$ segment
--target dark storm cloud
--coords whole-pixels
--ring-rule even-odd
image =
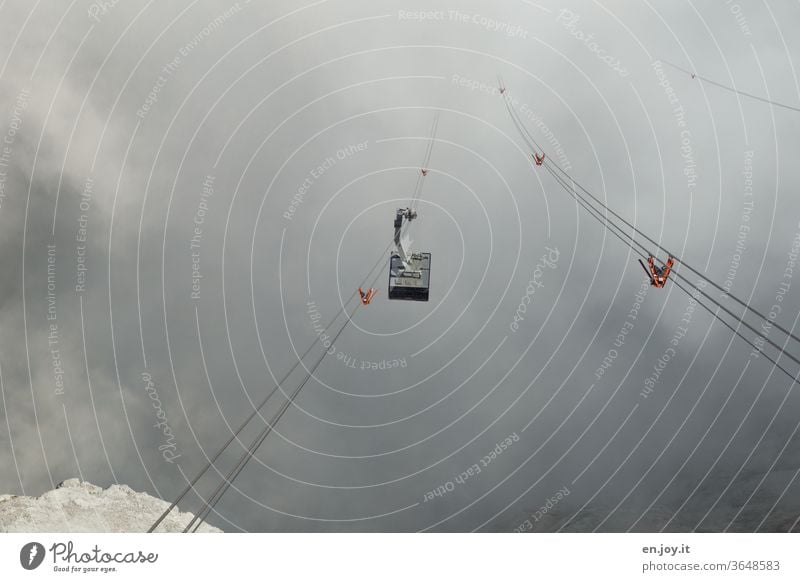
[[[522,119],[552,160],[651,236],[766,313],[775,304],[800,223],[796,196],[797,115],[701,83],[655,60],[668,60],[745,91],[795,104],[800,95],[792,62],[798,51],[786,28],[794,7],[749,8],[640,5],[623,11],[596,3],[404,6],[384,2],[259,5],[242,1],[159,5],[123,1],[101,12],[85,4],[62,16],[35,11],[13,45],[30,7],[2,7],[2,133],[10,126],[20,91],[31,90],[15,141],[1,210],[4,277],[2,287],[4,428],[0,450],[4,492],[36,494],[75,474],[102,486],[118,481],[171,499],[191,477],[316,337],[314,325],[335,315],[389,243],[394,209],[409,200],[436,108],[441,111],[436,143],[412,235],[414,250],[433,252],[432,300],[426,304],[388,302],[382,262],[376,302],[358,315],[297,401],[220,504],[212,522],[226,530],[584,530],[789,529],[796,514],[798,456],[792,446],[797,396],[787,380],[673,286],[640,294],[643,273],[625,247],[576,206],[547,174],[534,169],[495,88],[500,73]],[[58,367],[54,365],[48,308],[48,244],[55,248]],[[791,327],[799,307],[794,287],[781,302],[780,322]],[[231,467],[241,446],[223,457],[220,472]],[[56,367],[64,368],[64,394],[57,393]],[[86,285],[80,286],[79,257],[85,257]]]

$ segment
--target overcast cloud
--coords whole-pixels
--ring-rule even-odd
[[[355,316],[315,375],[208,520],[226,531],[790,530],[800,515],[798,387],[675,287],[650,290],[634,254],[578,207],[548,174],[534,165],[497,92],[499,74],[526,126],[551,159],[653,238],[765,313],[781,299],[778,322],[790,329],[800,316],[800,278],[785,275],[800,228],[799,114],[700,82],[660,61],[669,61],[720,83],[791,106],[799,105],[797,3],[628,3],[503,1],[372,2],[77,2],[67,5],[5,2],[0,10],[0,214],[3,274],[0,286],[0,492],[35,496],[76,475],[103,487],[116,482],[171,500],[316,338],[315,322],[328,322],[385,252],[396,208],[410,202],[435,111],[440,122],[416,221],[410,231],[413,250],[432,252],[430,302],[388,301],[386,264],[381,261],[375,301]],[[223,455],[219,469],[225,473],[243,449]],[[215,487],[216,474],[199,482],[202,496]],[[303,377],[300,370],[283,387],[289,393]],[[267,419],[281,406],[278,399],[265,409]],[[181,509],[198,510],[194,496]],[[242,434],[247,444],[259,426]]]

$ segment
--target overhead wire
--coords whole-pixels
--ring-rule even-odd
[[[717,308],[717,312],[713,311],[673,278],[673,283],[691,298],[697,302],[713,316],[767,359],[774,364],[792,380],[796,380],[797,376],[790,373],[767,354],[750,339],[733,327],[718,314],[720,310],[732,317],[739,323],[763,339],[767,343],[779,351],[778,359],[782,354],[800,366],[800,360],[795,357],[771,339],[760,334],[758,330],[707,295],[702,290],[695,286],[696,293],[710,300]],[[647,255],[638,249],[634,248],[634,244],[646,251],[642,245],[617,225],[610,221],[582,199],[575,198],[583,207],[602,224],[609,227],[609,231],[641,257],[646,259]],[[567,189],[567,184],[553,173],[563,188]],[[681,280],[691,284],[686,277],[680,276]]]
[[[785,368],[778,363],[779,355],[777,359],[772,358],[771,356],[759,348],[748,338],[722,318],[708,306],[697,298],[693,296],[691,292],[685,288],[679,283],[673,280],[673,284],[689,296],[693,298],[697,303],[737,336],[756,350],[794,382],[798,381],[799,372],[793,375]],[[780,354],[787,355],[782,349]]]
[[[798,112],[800,112],[800,107],[798,107],[771,100],[767,98],[743,91],[727,85],[718,82],[685,69],[664,59],[659,59],[664,63],[673,68],[701,81],[718,87],[733,93],[757,100],[774,106]]]
[[[562,187],[575,197],[576,201],[580,198],[581,205],[586,209],[605,226],[610,227],[610,232],[629,246],[643,258],[648,258],[647,249],[638,241],[623,229],[586,202],[574,189],[570,189],[565,181],[548,168],[549,173],[559,182]],[[745,327],[788,358],[800,366],[800,360],[770,338],[763,335],[752,325],[723,305],[703,290],[695,286],[698,293],[716,305],[718,310],[720,310],[736,320],[738,324]],[[672,271],[673,279],[678,278],[691,285],[692,283],[688,278],[676,271]],[[749,340],[745,340],[753,347],[764,353]],[[710,282],[707,278],[703,278],[705,282]],[[637,245],[639,250],[630,245]],[[740,337],[745,337],[737,332]],[[623,237],[628,237],[625,241]]]
[[[292,394],[287,398],[271,421],[261,431],[235,465],[230,470],[200,511],[196,513],[185,527],[182,533],[186,533],[195,525],[193,532],[197,530],[227,491],[268,436],[292,404],[328,354],[328,350],[325,350]],[[332,339],[332,346],[336,342],[355,314],[361,304],[359,303]]]
[[[182,532],[186,533],[195,525],[192,531],[196,532],[207,516],[221,499],[264,441],[292,404],[329,352],[325,351],[310,370],[297,388],[287,400],[270,423],[265,426],[236,464],[231,469],[206,503],[201,511],[195,514]],[[421,169],[427,170],[430,160],[439,120],[439,111],[435,115],[426,152]],[[418,178],[412,198],[412,208],[418,201],[421,195],[423,182],[427,172],[421,171]],[[361,305],[357,304],[353,312],[347,319],[331,341],[333,345],[350,322],[356,311]],[[371,283],[370,288],[374,285],[380,275],[380,270]],[[368,275],[372,273],[373,268]]]
[[[225,493],[236,478],[280,420],[319,366],[328,354],[326,349],[315,364],[311,367],[298,387],[284,403],[279,411],[263,429],[223,480],[208,500],[204,502],[203,508],[198,512],[184,529],[185,534],[196,521],[195,532],[206,517]],[[339,330],[332,339],[331,344],[335,342],[353,318],[357,309],[362,306],[359,301],[351,314],[347,316]],[[361,284],[362,288],[375,269],[385,261],[384,257],[390,246],[387,247],[367,274]],[[353,294],[334,317],[328,327],[335,321],[342,312],[346,313],[346,309],[355,294]],[[309,348],[295,365],[293,369],[297,367],[308,352],[317,343],[315,339]],[[381,273],[379,269],[370,283],[370,287],[374,285]],[[272,392],[276,391],[279,385]]]
[[[204,466],[150,527],[147,533],[152,533],[186,496],[194,487],[197,483],[249,424],[303,361],[317,344],[316,338],[290,368],[253,410],[250,414],[231,435],[228,439],[207,462]],[[331,327],[357,294],[355,290],[324,328]],[[385,253],[389,250],[390,244],[372,267],[364,281],[368,278],[384,259]]]
[[[417,180],[412,194],[410,208],[416,210],[422,192],[422,188],[427,174],[438,128],[440,112],[437,110],[434,116],[429,134],[429,139],[420,169],[420,171],[417,175]]]
[[[644,259],[649,255],[647,248],[630,233],[609,219],[609,214],[619,219],[635,233],[640,235],[659,248],[665,250],[626,220],[609,208],[604,203],[557,166],[545,160],[544,165],[552,177],[585,209],[614,235]],[[797,381],[797,375],[793,375],[748,338],[738,331],[738,327],[742,325],[754,333],[766,343],[778,350],[777,360],[783,355],[800,366],[800,360],[787,351],[785,346],[781,346],[769,338],[761,334],[758,330],[743,319],[744,315],[737,315],[728,309],[698,287],[694,287],[698,293],[713,303],[717,307],[717,311],[712,310],[684,287],[673,280],[676,286],[708,311],[717,319],[777,367],[793,381]],[[505,95],[504,101],[514,124],[529,147],[543,150],[518,118]],[[764,320],[786,333],[788,337],[800,341],[797,337],[734,296],[726,293]],[[717,284],[670,253],[672,257],[697,275],[703,280],[721,289]],[[590,204],[576,189],[576,185],[604,210],[605,214]],[[720,310],[735,319],[738,325],[735,329],[718,314]],[[676,271],[672,274],[691,285],[691,281]],[[553,167],[560,171],[563,177],[556,174]]]
[[[283,404],[272,420],[261,431],[207,500],[203,500],[203,507],[194,516],[183,530],[186,534],[191,528],[194,533],[226,492],[273,429],[296,399],[302,389],[328,354],[326,349],[295,390]],[[196,485],[199,480],[214,464],[265,405],[301,363],[317,343],[316,338],[290,369],[237,429],[220,449],[213,456],[148,530],[151,534]],[[429,141],[411,199],[412,208],[415,208],[420,198],[432,152],[439,121],[439,111],[437,111],[432,124]],[[394,243],[393,238],[363,280],[361,286],[362,288],[372,273],[385,259],[386,253]],[[352,313],[348,316],[331,342],[335,342],[352,320],[361,303],[358,303]],[[328,328],[336,321],[341,313],[346,313],[346,308],[356,295],[355,291],[331,319]],[[378,271],[370,284],[370,288],[375,284],[382,271]]]
[[[640,236],[656,248],[674,258],[676,262],[680,264],[718,290],[722,292],[724,297],[729,298],[738,304],[746,311],[756,316],[763,322],[768,322],[777,329],[800,345],[800,338],[794,333],[768,317],[752,306],[727,290],[681,258],[664,247],[612,209],[559,166],[545,158],[544,165],[552,172],[557,171],[599,205],[607,212],[622,222],[636,234]],[[539,145],[519,118],[504,92],[503,99],[510,116],[521,135],[528,145],[544,152],[543,148]],[[710,300],[715,301],[710,295],[702,292]],[[684,277],[677,272],[673,271],[679,276]]]
[[[731,316],[746,327],[760,336],[757,331],[721,305],[711,300],[717,308],[716,313],[689,290],[673,279],[673,283],[688,296],[694,300],[731,331],[777,367],[793,381],[797,381],[797,375],[793,375],[750,339],[743,335],[738,329],[733,327],[718,314],[720,310]],[[618,239],[631,248],[633,252],[646,259],[649,255],[631,245],[637,245],[641,247],[640,243],[631,238],[623,229],[609,220],[578,196],[575,200],[604,226],[609,227],[609,231]],[[779,351],[778,359],[783,355],[800,365],[800,361],[780,346],[767,338],[762,338],[769,344]],[[553,175],[563,188],[568,188],[565,182],[554,174]],[[705,296],[701,289],[695,287],[696,293]],[[682,277],[685,282],[692,284],[686,278]]]

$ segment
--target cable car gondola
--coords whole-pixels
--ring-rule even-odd
[[[417,217],[417,212],[409,208],[398,208],[394,222],[394,238],[395,248],[391,255],[390,263],[388,299],[420,301],[428,301],[429,297],[430,270],[431,254],[426,252],[412,253],[404,247],[401,237],[401,232],[404,218],[409,222]]]

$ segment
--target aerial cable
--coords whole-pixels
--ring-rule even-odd
[[[434,145],[439,122],[440,111],[436,110],[429,135],[429,139],[417,179],[412,196],[410,206],[411,210],[416,210],[417,204],[421,196],[425,178],[429,170],[430,161]]]
[[[196,522],[196,525],[193,531],[196,531],[242,471],[261,445],[289,408],[322,362],[329,353],[325,350],[295,390],[286,400],[271,421],[266,425],[252,442],[248,449],[228,473],[203,507],[184,528],[183,533],[187,533]],[[332,345],[336,342],[361,305],[357,304],[350,315],[333,338]]]
[[[634,232],[646,240],[656,248],[674,258],[676,262],[682,265],[697,276],[703,279],[718,290],[722,292],[724,297],[728,297],[764,322],[769,322],[777,329],[800,344],[800,338],[791,331],[766,316],[758,310],[728,291],[704,274],[667,249],[640,230],[623,217],[607,206],[598,198],[559,166],[545,159],[544,165],[550,169],[554,169],[563,175],[568,180],[575,185],[599,205],[608,213],[620,220]],[[533,145],[541,151],[542,149],[528,131],[508,102],[508,98],[504,93],[503,97],[512,120],[523,138],[529,146]]]
[[[647,248],[643,245],[617,224],[609,220],[608,216],[602,213],[590,204],[572,187],[562,178],[556,174],[549,168],[547,168],[554,180],[569,194],[573,197],[578,204],[582,207],[603,226],[605,227],[625,244],[641,257],[646,259],[649,255]],[[638,249],[631,245],[637,245]]]
[[[523,139],[532,150],[544,151],[542,147],[536,141],[530,133],[512,106],[504,84],[502,80],[502,77],[498,76],[498,81],[501,87],[501,95],[508,112],[519,133]]]
[[[673,283],[709,312],[713,316],[750,346],[761,354],[795,382],[797,378],[789,372],[738,330],[739,326],[743,325],[773,347],[779,351],[778,359],[782,354],[800,366],[800,361],[782,347],[767,337],[762,336],[755,328],[697,287],[698,293],[710,301],[717,308],[716,312],[712,310],[679,283],[673,279]],[[551,174],[559,183],[562,187],[575,197],[576,201],[613,234],[637,254],[646,259],[647,249],[619,226],[601,214],[599,210],[589,205],[573,188],[571,192],[563,178],[554,174],[551,169]],[[737,320],[738,326],[734,328],[718,314],[720,310]],[[675,277],[679,277],[684,281],[691,284],[689,280],[675,271],[673,271]],[[633,245],[639,246],[641,250],[637,249]]]
[[[797,381],[796,377],[789,372],[737,329],[732,326],[719,315],[720,309],[738,321],[739,326],[743,324],[759,336],[762,336],[739,317],[732,313],[698,288],[695,287],[698,293],[716,305],[717,311],[711,309],[673,278],[673,284],[683,291],[691,298],[699,304],[721,323],[772,363],[791,379]],[[630,243],[637,243],[617,225],[603,217],[597,210],[582,203],[581,205],[600,222],[614,227],[625,235],[629,237],[627,241],[614,230],[608,229],[613,234],[642,258],[647,258],[646,254],[635,248]],[[796,363],[800,364],[800,362],[782,347],[765,337],[765,341],[774,347],[779,351],[778,359],[782,354]],[[692,284],[686,277],[681,276],[682,280]],[[677,276],[677,271],[672,273]]]
[[[744,326],[761,338],[767,343],[782,352],[784,355],[797,364],[800,365],[800,360],[794,356],[768,337],[760,333],[757,329],[714,299],[702,290],[698,289],[699,293],[711,301],[723,311],[732,317],[738,320],[739,324]],[[676,272],[674,276],[679,277],[685,281],[689,282],[687,278]]]
[[[184,532],[189,530],[195,522],[198,522],[194,529],[196,531],[203,519],[213,508],[256,451],[260,445],[289,407],[327,354],[327,349],[300,385],[285,403],[276,417],[265,428],[242,457],[229,475],[217,489],[204,507],[185,528]],[[147,533],[152,532],[193,488],[199,480],[245,428],[260,410],[288,378],[316,344],[316,339],[283,378],[254,410],[223,446],[208,462],[205,466],[150,528]],[[411,201],[415,206],[421,196],[424,179],[427,173],[439,120],[439,113],[437,110],[432,124],[431,135]],[[385,253],[395,244],[392,240],[365,277],[360,287],[362,287],[375,269],[384,259]],[[346,311],[346,307],[356,295],[355,291],[331,320],[329,326],[333,324],[341,313]],[[335,337],[338,338],[350,322],[359,304],[347,318]],[[379,270],[372,282],[373,286],[380,274]],[[365,304],[362,291],[361,304]],[[374,290],[370,286],[370,294]]]
[[[165,510],[146,532],[151,534],[177,506],[194,487],[200,479],[213,465],[216,460],[221,456],[266,404],[317,344],[318,340],[314,339],[305,351],[290,369],[253,410],[250,415],[246,418],[230,437],[207,462],[204,466]],[[345,311],[352,300],[357,295],[354,291],[335,315],[330,319],[326,328],[331,327],[339,317],[341,313]],[[372,267],[362,283],[363,284],[377,267],[385,260],[385,256],[391,247],[391,242]]]
[[[602,213],[582,197],[575,187],[576,183],[572,177],[565,173],[563,178],[555,173],[553,166],[550,162],[545,162],[544,167],[548,172],[562,187],[565,191],[569,194],[584,208],[591,213],[594,211],[597,215],[591,214],[605,226],[611,225],[615,227],[639,247],[641,250],[634,249],[639,255],[646,259],[649,254],[648,249],[631,235],[608,218],[609,209],[601,202],[595,198],[595,200],[606,213]],[[504,100],[512,120],[523,138],[531,149],[537,149],[543,151],[534,138],[530,135],[522,122],[517,118],[513,109],[508,102],[507,96]],[[626,222],[627,226],[636,233],[635,227]],[[627,244],[627,241],[622,240]]]
[[[696,298],[685,288],[677,282],[673,280],[673,284],[695,300],[701,306],[736,335],[743,340],[761,355],[762,355],[787,376],[791,379],[793,383],[798,382],[798,375],[793,375],[776,361],[782,355],[789,355],[781,348],[776,359],[774,359],[731,325],[719,316],[718,312],[715,312],[703,302]]]
[[[273,421],[266,426],[220,484],[201,510],[186,527],[185,532],[190,530],[193,524],[197,521],[196,529],[224,495],[270,433],[291,405],[328,353],[327,349],[292,395],[288,397],[283,407],[278,413]],[[433,122],[429,144],[425,155],[415,191],[412,197],[412,203],[416,204],[419,200],[422,192],[421,184],[427,172],[425,167],[430,160],[439,118],[438,110]],[[401,254],[397,256],[405,259],[400,241],[404,217],[407,213],[409,223],[417,214],[412,208],[398,209],[394,224],[395,232],[393,239],[394,244],[400,248]],[[395,298],[407,298],[427,301],[427,286],[424,293],[418,293],[408,297],[402,297],[396,294]],[[352,319],[356,310],[353,312],[333,339],[334,343]],[[375,291],[372,287],[380,274],[378,273],[371,283],[367,297],[373,296]],[[390,281],[389,298],[393,299],[392,284],[393,265],[390,269]],[[361,296],[361,304],[368,305],[361,285],[359,292]],[[419,261],[413,254],[408,260]],[[395,255],[393,253],[391,260],[394,266]],[[370,270],[367,278],[372,274]],[[410,224],[406,228],[406,233]]]
[[[685,69],[665,60],[661,59],[661,61],[669,66],[690,76],[695,79],[708,83],[733,93],[744,96],[772,105],[797,112],[800,112],[800,108],[771,100],[763,97],[739,90],[733,87],[728,86]]]
[[[640,235],[662,250],[662,248],[623,218],[611,210],[591,193],[574,180],[571,176],[556,166],[572,185],[571,189],[565,179],[555,174],[553,170],[553,164],[547,163],[545,167],[551,175],[576,201],[613,234],[640,256],[646,257],[641,251],[635,248],[634,243],[647,254],[647,249],[629,233],[608,218],[608,212],[618,218],[636,233]],[[790,378],[795,381],[795,377],[764,352],[751,341],[738,331],[738,327],[743,325],[779,352],[778,359],[782,354],[800,366],[800,361],[790,353],[769,338],[761,335],[758,330],[744,320],[744,314],[738,316],[721,304],[717,300],[698,288],[697,292],[710,301],[717,307],[717,312],[713,311],[695,297],[682,286],[675,282],[678,287],[699,303],[724,325],[779,368]],[[726,293],[752,312],[780,329],[790,337],[797,340],[795,336],[764,316],[734,296]],[[576,191],[575,185],[577,185],[606,211],[605,215],[592,205]],[[722,290],[717,284],[671,254],[676,260],[701,277],[705,281]],[[736,330],[718,314],[720,310],[737,320],[738,325]],[[516,119],[511,108],[508,109],[517,127],[527,133],[520,121]],[[675,271],[674,277],[679,277],[688,283],[692,284],[686,277]],[[528,135],[522,135],[526,142],[532,141],[538,147],[534,139]]]
[[[257,451],[289,408],[294,402],[301,391],[321,364],[329,352],[325,350],[314,365],[308,372],[303,380],[283,404],[271,421],[261,431],[224,478],[200,511],[192,519],[182,532],[186,533],[196,524],[192,531],[196,532],[201,524],[228,490],[234,481]],[[352,320],[362,303],[358,303],[351,313],[346,319],[331,341],[331,345],[335,344],[342,333]],[[374,285],[382,272],[378,271],[370,284],[370,288]],[[364,284],[375,268],[374,265],[365,278]],[[382,261],[379,259],[378,264]]]
[[[576,191],[568,189],[566,182],[549,169],[551,174],[568,193],[578,196],[584,208],[588,211],[612,233],[635,252],[645,258],[647,250],[643,245],[618,225],[611,221],[597,209],[589,205]],[[737,320],[738,324],[744,326],[780,352],[795,363],[800,365],[800,360],[768,337],[764,336],[752,325],[726,307],[721,304],[714,298],[701,289],[697,289],[698,293],[713,303],[720,310]],[[679,277],[684,281],[691,284],[688,278],[673,270],[673,278]],[[762,351],[749,341],[747,342],[757,350]],[[630,240],[625,240],[617,231]],[[636,249],[633,245],[637,245],[641,250]]]
[[[429,141],[421,170],[427,171],[431,157],[434,145],[440,117],[440,112],[437,110],[434,116],[430,133]]]
[[[717,311],[713,310],[673,278],[673,284],[685,293],[700,305],[722,324],[751,347],[773,364],[795,383],[798,377],[792,374],[762,349],[757,346],[749,339],[720,316],[719,311],[724,311],[736,319],[739,325],[743,324],[758,335],[763,337],[754,329],[701,290],[696,288],[697,292],[710,301],[716,306]],[[614,230],[608,230],[641,257],[646,259],[646,255],[632,246],[631,242],[637,243],[617,225],[605,218],[594,208],[586,205],[582,202],[578,202],[597,219],[602,223],[612,226],[627,236],[630,240],[626,240]],[[779,359],[782,354],[796,363],[800,364],[800,362],[782,347],[765,337],[765,341],[777,349],[779,353],[777,357]],[[682,280],[692,284],[686,277],[681,276]],[[673,270],[674,275],[678,273]]]
[[[736,335],[761,354],[795,382],[797,378],[789,372],[754,343],[726,321],[719,314],[720,309],[738,321],[739,325],[743,325],[752,331],[761,336],[754,328],[720,304],[712,297],[697,289],[698,293],[713,303],[717,308],[716,312],[712,310],[678,282],[673,280],[674,284],[699,304]],[[605,226],[616,228],[608,230],[641,257],[646,258],[646,255],[630,243],[634,243],[646,251],[647,250],[620,227],[602,215],[597,209],[586,204],[585,200],[577,198],[575,199],[595,218]],[[782,354],[800,366],[800,361],[780,346],[764,336],[764,340],[779,351],[778,359]],[[563,179],[553,174],[554,178],[566,189],[566,185]],[[680,276],[682,280],[692,284],[686,277],[673,272],[676,276]],[[617,231],[628,237],[626,241]]]
[[[609,231],[627,245],[635,252],[644,258],[647,256],[640,251],[636,249],[633,244],[637,245],[646,252],[646,248],[633,238],[618,225],[609,220],[605,217],[595,208],[587,205],[585,201],[581,197],[582,206],[588,211],[599,221],[606,226],[609,227]],[[758,336],[763,338],[765,342],[778,350],[780,354],[784,355],[795,363],[800,365],[800,359],[795,357],[783,347],[762,334],[755,328],[724,306],[720,304],[717,300],[698,288],[697,292],[710,301],[716,306],[718,311],[721,310],[736,320],[739,326],[743,325]],[[736,329],[731,328],[718,314],[712,312],[713,315],[742,338],[752,347],[761,353],[765,352],[756,346]],[[676,271],[673,271],[673,280],[678,277],[687,283],[692,284],[687,278]],[[554,174],[552,174],[563,187],[567,189],[564,181]],[[613,227],[630,240],[626,240],[610,227]],[[678,283],[674,283],[677,285],[685,291]],[[794,379],[793,375],[789,374],[790,377]],[[695,301],[699,301],[693,297]]]
[[[190,492],[202,476],[211,468],[214,463],[246,427],[250,422],[260,411],[268,401],[301,363],[316,344],[318,340],[314,340],[286,374],[281,379],[263,399],[260,403],[232,434],[228,440],[217,451],[178,496],[153,524],[146,533],[152,533],[185,496]],[[339,312],[329,321],[328,328],[338,318]]]
[[[599,199],[555,164],[546,162],[549,168],[554,168],[565,176],[580,189],[593,199],[594,201],[612,215],[620,220],[635,232],[657,248],[666,253],[674,258],[676,262],[684,266],[690,271],[707,282],[718,290],[722,292],[724,297],[729,297],[745,309],[756,316],[763,321],[768,322],[789,337],[800,344],[800,338],[791,331],[766,316],[758,310],[728,291],[704,274],[686,262],[677,255],[672,253],[633,225],[624,218],[609,208]]]

